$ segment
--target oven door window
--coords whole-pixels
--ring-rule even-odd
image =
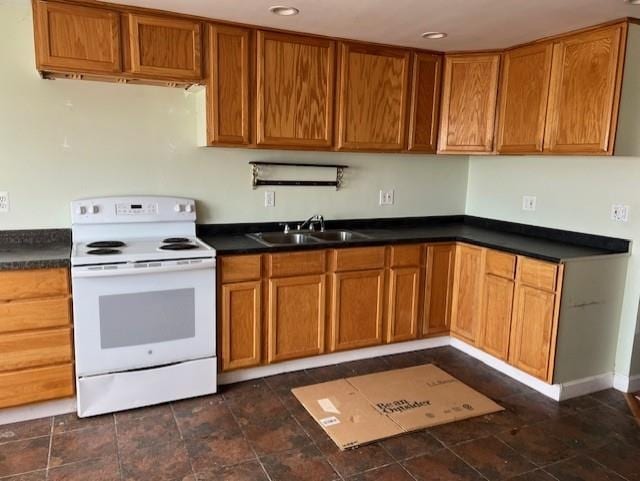
[[[195,290],[191,288],[136,293],[105,295],[99,296],[100,344],[102,349],[106,349],[142,345],[193,338],[196,331],[195,298]]]

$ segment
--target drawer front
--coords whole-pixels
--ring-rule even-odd
[[[267,258],[268,273],[269,277],[283,277],[312,274],[321,274],[325,272],[326,264],[325,259],[326,251],[313,251],[309,252],[294,252],[278,254],[270,254]]]
[[[369,248],[359,248],[341,249],[333,251],[333,260],[332,264],[334,272],[374,269],[383,268],[385,263],[385,247],[371,247]]]
[[[539,289],[550,291],[556,291],[556,284],[558,265],[546,262],[523,257],[519,257],[518,264],[518,278],[521,283]]]
[[[245,255],[243,256],[237,256],[223,257],[220,259],[221,269],[221,283],[239,282],[253,280],[257,280],[261,278],[261,255]]]
[[[44,331],[26,332],[0,335],[0,372],[9,371],[68,362],[72,361],[71,328],[61,328]]]
[[[405,245],[401,246],[391,246],[391,267],[408,267],[419,266],[421,262],[421,257],[422,245]]]
[[[493,250],[487,250],[486,257],[486,263],[485,265],[486,273],[510,279],[514,279],[515,275],[516,260],[516,256],[511,254],[506,253]]]
[[[21,331],[66,326],[71,324],[70,299],[66,297],[17,301],[0,303],[0,334],[16,331]]]
[[[47,400],[74,396],[74,380],[73,365],[69,363],[62,365],[4,373],[0,373],[0,408],[14,406]]]
[[[57,269],[46,269],[6,271],[0,272],[0,301],[17,300],[22,299],[61,296],[69,293],[69,282],[67,269],[63,268]]]

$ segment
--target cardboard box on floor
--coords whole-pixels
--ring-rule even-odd
[[[341,450],[351,448],[395,435],[450,422],[501,411],[502,407],[432,364],[419,366],[342,379],[293,389],[292,392]]]

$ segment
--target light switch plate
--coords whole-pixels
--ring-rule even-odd
[[[522,210],[527,211],[534,211],[536,210],[536,206],[537,200],[536,196],[524,195],[522,198]]]
[[[7,192],[0,192],[0,213],[5,213],[9,212],[9,193]]]
[[[266,191],[264,194],[264,206],[267,207],[274,207],[275,205],[275,192],[273,191]]]

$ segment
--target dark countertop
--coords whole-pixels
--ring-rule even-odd
[[[240,232],[222,232],[218,233],[209,231],[200,232],[200,237],[207,243],[216,249],[218,255],[242,254],[302,250],[324,249],[329,248],[425,242],[446,242],[459,241],[500,250],[553,262],[561,262],[572,259],[591,256],[625,253],[629,251],[629,241],[607,242],[615,239],[603,238],[602,242],[585,242],[581,245],[576,242],[585,234],[576,234],[577,238],[572,238],[565,240],[551,240],[539,236],[540,232],[528,234],[513,232],[507,232],[479,225],[471,225],[465,220],[448,222],[443,225],[405,226],[388,226],[370,229],[355,225],[351,228],[330,226],[333,228],[344,228],[368,235],[369,239],[350,242],[327,242],[314,244],[268,247]],[[587,237],[599,237],[587,235]]]
[[[28,230],[0,231],[0,270],[34,269],[68,267],[70,263],[71,238],[69,229],[42,229],[40,230]]]

